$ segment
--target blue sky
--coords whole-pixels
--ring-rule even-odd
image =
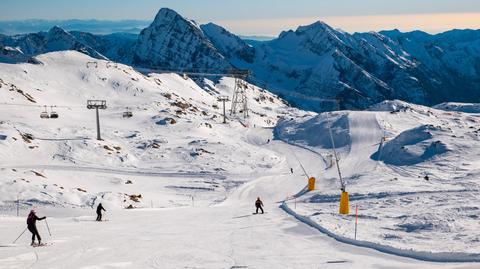
[[[74,1],[64,0],[1,0],[0,13],[0,20],[20,20],[33,18],[48,19],[104,19],[109,20],[132,19],[152,20],[160,7],[168,7],[173,9],[188,18],[201,22],[216,22],[239,34],[277,35],[279,31],[286,29],[292,29],[301,24],[306,24],[318,20],[323,20],[335,27],[341,28],[349,32],[399,28],[403,30],[420,29],[432,32],[437,32],[455,28],[480,28],[480,0],[318,0],[165,0],[78,0]]]

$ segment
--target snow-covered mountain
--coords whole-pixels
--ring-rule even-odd
[[[96,35],[89,33],[76,31],[72,31],[71,34],[80,42],[89,46],[93,48],[103,56],[109,59],[114,60],[118,62],[131,62],[134,46],[138,36],[135,34],[121,33],[117,33],[105,35]],[[99,58],[91,55],[92,57]]]
[[[229,32],[222,27],[212,23],[208,23],[200,26],[202,30],[218,51],[225,57],[234,65],[241,61],[248,63],[253,63],[255,54],[255,49],[249,45],[243,40],[237,36]]]
[[[136,66],[170,70],[173,69],[183,69],[190,70],[194,69],[221,70],[227,69],[231,66],[227,60],[218,52],[200,28],[200,26],[193,21],[186,20],[174,11],[170,9],[164,8],[159,11],[151,25],[143,30],[140,34],[136,43],[132,63]]]
[[[12,37],[4,36],[0,36],[0,41],[5,47],[7,46],[15,49],[20,53],[17,59],[21,61],[26,58],[49,52],[68,50],[76,50],[92,57],[102,59],[106,59],[103,55],[94,49],[78,40],[71,34],[58,27],[53,27],[48,32],[44,32],[22,35],[10,36]]]
[[[97,34],[107,34],[119,32],[124,33],[133,33],[137,34],[150,23],[150,21],[136,20],[121,20],[113,21],[89,19],[90,20],[79,19],[57,20],[33,19],[29,19],[25,20],[0,21],[0,34],[11,35],[22,34],[36,32],[47,31],[54,26],[58,26],[68,31],[78,31],[89,32]]]
[[[27,62],[35,62],[34,58],[30,56],[23,54],[21,50],[17,48],[14,48],[0,44],[0,62],[5,63]]]
[[[30,56],[50,51],[70,49],[80,51],[99,59],[107,58],[111,60],[139,67],[169,70],[222,71],[232,68],[250,69],[254,72],[249,81],[268,88],[299,107],[316,111],[344,108],[362,109],[383,100],[398,99],[425,105],[432,105],[448,101],[468,102],[480,100],[480,31],[466,30],[455,30],[436,35],[431,35],[418,31],[407,33],[391,31],[348,34],[320,22],[283,32],[276,39],[251,45],[222,27],[211,23],[200,25],[183,17],[171,9],[163,8],[158,13],[153,22],[138,35],[116,34],[102,36],[79,32],[68,33],[55,26],[47,33],[30,34],[10,37],[0,35],[0,44],[11,49],[1,51],[4,62],[17,58],[23,61]]]
[[[408,71],[414,63],[393,52],[378,49],[364,40],[360,40],[350,34],[335,30],[323,23],[319,22],[306,26],[300,27],[295,31],[282,32],[278,38],[256,47],[257,53],[255,63],[247,66],[253,70],[256,77],[269,84],[273,91],[280,91],[287,99],[298,105],[312,110],[335,109],[338,101],[342,107],[357,108],[365,107],[382,100],[395,98],[420,102],[424,102],[418,82],[409,76]],[[389,80],[384,79],[389,76]]]
[[[380,33],[391,38],[396,49],[400,49],[407,53],[411,59],[418,63],[418,77],[424,85],[425,90],[428,95],[427,98],[430,103],[436,103],[453,100],[467,102],[478,102],[480,97],[479,85],[480,79],[480,30],[454,30],[435,35],[431,35],[420,31],[416,31],[407,33],[403,33],[394,30]]]
[[[129,66],[98,60],[74,51],[62,51],[40,55],[36,58],[44,64],[36,65],[27,63],[11,64],[0,64],[0,109],[3,116],[0,121],[0,155],[2,176],[0,191],[3,201],[11,201],[18,192],[28,193],[29,198],[61,206],[66,204],[81,207],[88,206],[99,196],[107,197],[112,206],[126,205],[133,201],[123,199],[121,193],[107,194],[88,176],[69,182],[61,180],[63,176],[54,171],[46,172],[44,168],[62,167],[60,171],[72,167],[88,167],[102,170],[117,169],[123,173],[135,170],[145,173],[177,173],[213,175],[215,179],[223,173],[258,172],[273,166],[281,160],[270,152],[258,149],[243,137],[247,127],[252,126],[272,128],[280,118],[295,110],[289,107],[278,97],[262,89],[249,84],[247,88],[249,101],[250,117],[245,119],[229,115],[228,124],[223,124],[222,105],[217,99],[220,95],[232,96],[235,79],[222,77],[216,85],[209,81],[203,83],[209,85],[208,91],[198,86],[194,81],[175,74],[154,74],[144,75],[135,71]],[[94,112],[86,109],[87,99],[107,99],[108,110],[101,112],[103,141],[92,140],[95,135]],[[48,195],[42,192],[43,185],[36,180],[38,176],[32,169],[48,178]],[[56,119],[44,119],[39,117],[41,112],[51,113],[55,110],[60,116]],[[224,182],[211,190],[213,194],[223,196],[222,190],[216,187],[227,188],[229,183]],[[154,194],[148,196],[148,185],[144,185],[135,190],[154,200]],[[26,179],[4,185],[4,180],[18,176]],[[158,200],[158,205],[171,202],[165,197]],[[127,110],[133,114],[131,118],[122,116]],[[227,110],[231,102],[226,102]],[[183,187],[177,181],[176,186]]]

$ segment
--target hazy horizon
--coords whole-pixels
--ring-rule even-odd
[[[45,19],[32,18],[21,20],[0,20],[0,34],[4,34],[9,35],[31,33],[43,31],[47,31],[54,26],[58,26],[68,31],[82,31],[97,34],[124,33],[129,33],[138,34],[141,30],[149,25],[154,20],[143,20],[131,19],[113,20],[91,19],[67,19],[63,20],[51,19],[53,20]],[[235,31],[221,23],[216,23],[231,32],[243,38],[249,38],[262,40],[267,39],[272,39],[278,37],[282,31],[295,30],[301,26],[309,25],[321,20],[316,20],[312,17],[311,20],[305,19],[299,24],[282,29],[277,34],[265,33],[240,33]],[[323,21],[332,27],[349,33],[374,31],[378,32],[383,31],[398,30],[402,32],[418,31],[422,31],[433,35],[453,30],[480,30],[480,28],[463,28],[453,27],[449,29],[425,30],[420,28],[404,30],[400,27],[375,29],[360,31],[349,31],[343,28],[334,25],[326,21]],[[38,24],[28,25],[28,22],[35,22]],[[202,24],[209,23],[208,21],[205,22],[198,22]],[[257,21],[257,26],[262,23]],[[6,27],[12,27],[8,31]],[[236,28],[234,24],[232,28]]]
[[[92,0],[74,1],[51,0],[47,1],[23,0],[3,0],[2,5],[2,12],[0,16],[0,21],[4,22],[34,20],[48,20],[63,21],[67,20],[126,21],[142,21],[148,23],[152,21],[160,8],[164,7],[171,8],[186,18],[202,23],[212,22],[220,25],[232,32],[239,35],[276,37],[281,31],[295,29],[300,25],[307,25],[317,21],[323,21],[333,27],[350,33],[398,29],[404,32],[415,30],[419,30],[434,34],[454,29],[480,29],[480,1],[468,0],[459,0],[454,2],[449,0],[392,0],[387,3],[383,0],[366,0],[362,1],[354,0],[331,1],[302,0],[293,2],[285,0],[271,0],[255,1],[247,0],[240,2],[227,0],[220,2],[213,0],[197,1],[193,0],[175,1],[162,0],[158,1],[142,0],[135,1],[119,0],[105,0],[100,2]]]

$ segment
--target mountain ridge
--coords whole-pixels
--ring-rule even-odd
[[[33,56],[49,51],[71,49],[83,52],[95,58],[110,60],[139,67],[167,70],[202,70],[208,72],[216,72],[233,68],[249,69],[253,71],[252,82],[267,86],[272,91],[279,94],[296,106],[314,111],[333,110],[341,108],[354,109],[363,109],[375,103],[390,99],[397,99],[425,105],[432,105],[448,101],[480,101],[480,30],[453,30],[433,35],[420,31],[402,33],[398,30],[350,34],[333,28],[320,21],[283,32],[275,39],[257,43],[253,46],[221,26],[211,23],[200,25],[167,8],[161,8],[155,17],[154,21],[137,36],[107,35],[97,35],[75,31],[68,33],[55,27],[52,37],[48,38],[44,32],[10,37],[0,35],[0,43],[4,48],[2,57],[9,60],[18,57],[23,61]],[[17,48],[26,55],[19,56],[7,48]]]

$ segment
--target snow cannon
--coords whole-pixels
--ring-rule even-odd
[[[308,191],[313,191],[315,188],[315,179],[314,177],[310,177],[308,180]]]
[[[340,203],[339,214],[348,215],[349,213],[349,196],[348,192],[342,191],[340,199]]]

